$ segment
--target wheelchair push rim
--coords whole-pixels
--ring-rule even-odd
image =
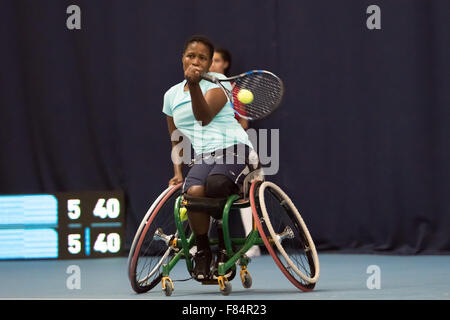
[[[314,243],[308,230],[299,212],[289,197],[274,183],[267,181],[254,181],[251,186],[250,191],[250,201],[255,223],[266,248],[282,272],[294,286],[303,291],[310,291],[314,288],[320,274],[318,257]]]
[[[158,198],[153,203],[147,212],[138,229],[134,238],[128,259],[128,274],[131,285],[134,291],[138,293],[143,293],[150,290],[160,283],[162,276],[162,269],[163,263],[173,255],[173,249],[169,246],[161,246],[163,241],[154,240],[154,234],[157,229],[162,227],[163,231],[169,233],[173,233],[177,237],[177,229],[173,217],[173,203],[181,192],[182,183],[172,186],[164,190]],[[165,223],[161,225],[159,219],[164,218]],[[154,257],[152,250],[157,250],[157,253]]]

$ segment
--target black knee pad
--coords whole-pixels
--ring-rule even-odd
[[[239,194],[239,189],[235,183],[228,177],[224,175],[220,174],[215,174],[217,175],[212,175],[208,176],[206,180],[205,195],[206,197],[219,198],[224,198],[229,196],[233,194]]]

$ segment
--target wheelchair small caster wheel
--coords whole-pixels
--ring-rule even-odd
[[[249,273],[247,272],[242,273],[241,271],[241,279],[243,287],[249,289],[247,288],[251,288],[252,284],[252,279]]]
[[[227,296],[231,293],[232,289],[232,285],[231,284],[225,277],[221,276],[219,276],[218,280],[220,289],[220,293],[221,291],[222,295]]]
[[[173,288],[171,286],[167,286],[165,287],[167,288],[163,289],[166,296],[171,296],[173,291]]]
[[[162,280],[162,290],[165,294],[167,296],[171,296],[174,290],[174,286],[172,280],[168,277],[163,277]]]
[[[231,283],[227,281],[224,285],[224,286],[225,287],[220,290],[222,294],[222,295],[227,296],[231,293],[232,289],[232,287]]]

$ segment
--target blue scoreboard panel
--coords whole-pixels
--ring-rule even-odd
[[[65,192],[50,194],[0,196],[0,259],[74,259],[122,256],[123,246],[125,232],[125,212],[124,195],[122,191],[90,191],[88,192]]]

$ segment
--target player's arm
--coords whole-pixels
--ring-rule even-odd
[[[177,129],[171,116],[166,117],[167,121],[169,134],[171,140],[172,148],[172,156],[177,157],[175,162],[177,163],[173,162],[174,174],[173,178],[169,180],[169,185],[174,185],[179,183],[183,181],[182,168],[182,161],[181,161],[183,154],[183,149],[178,153],[174,153],[174,148],[175,148],[177,144],[181,142],[183,138],[182,137],[177,141],[172,141],[172,136],[173,132]]]
[[[244,118],[239,117],[238,120],[239,124],[240,123],[244,130],[247,130],[249,126],[248,124],[248,120]]]
[[[214,88],[207,91],[204,96],[202,92],[199,83],[201,79],[200,76],[201,69],[191,65],[185,70],[185,78],[186,78],[191,97],[191,102],[194,115],[197,121],[201,122],[202,127],[208,125],[226,104],[227,100],[226,96],[220,88]]]

